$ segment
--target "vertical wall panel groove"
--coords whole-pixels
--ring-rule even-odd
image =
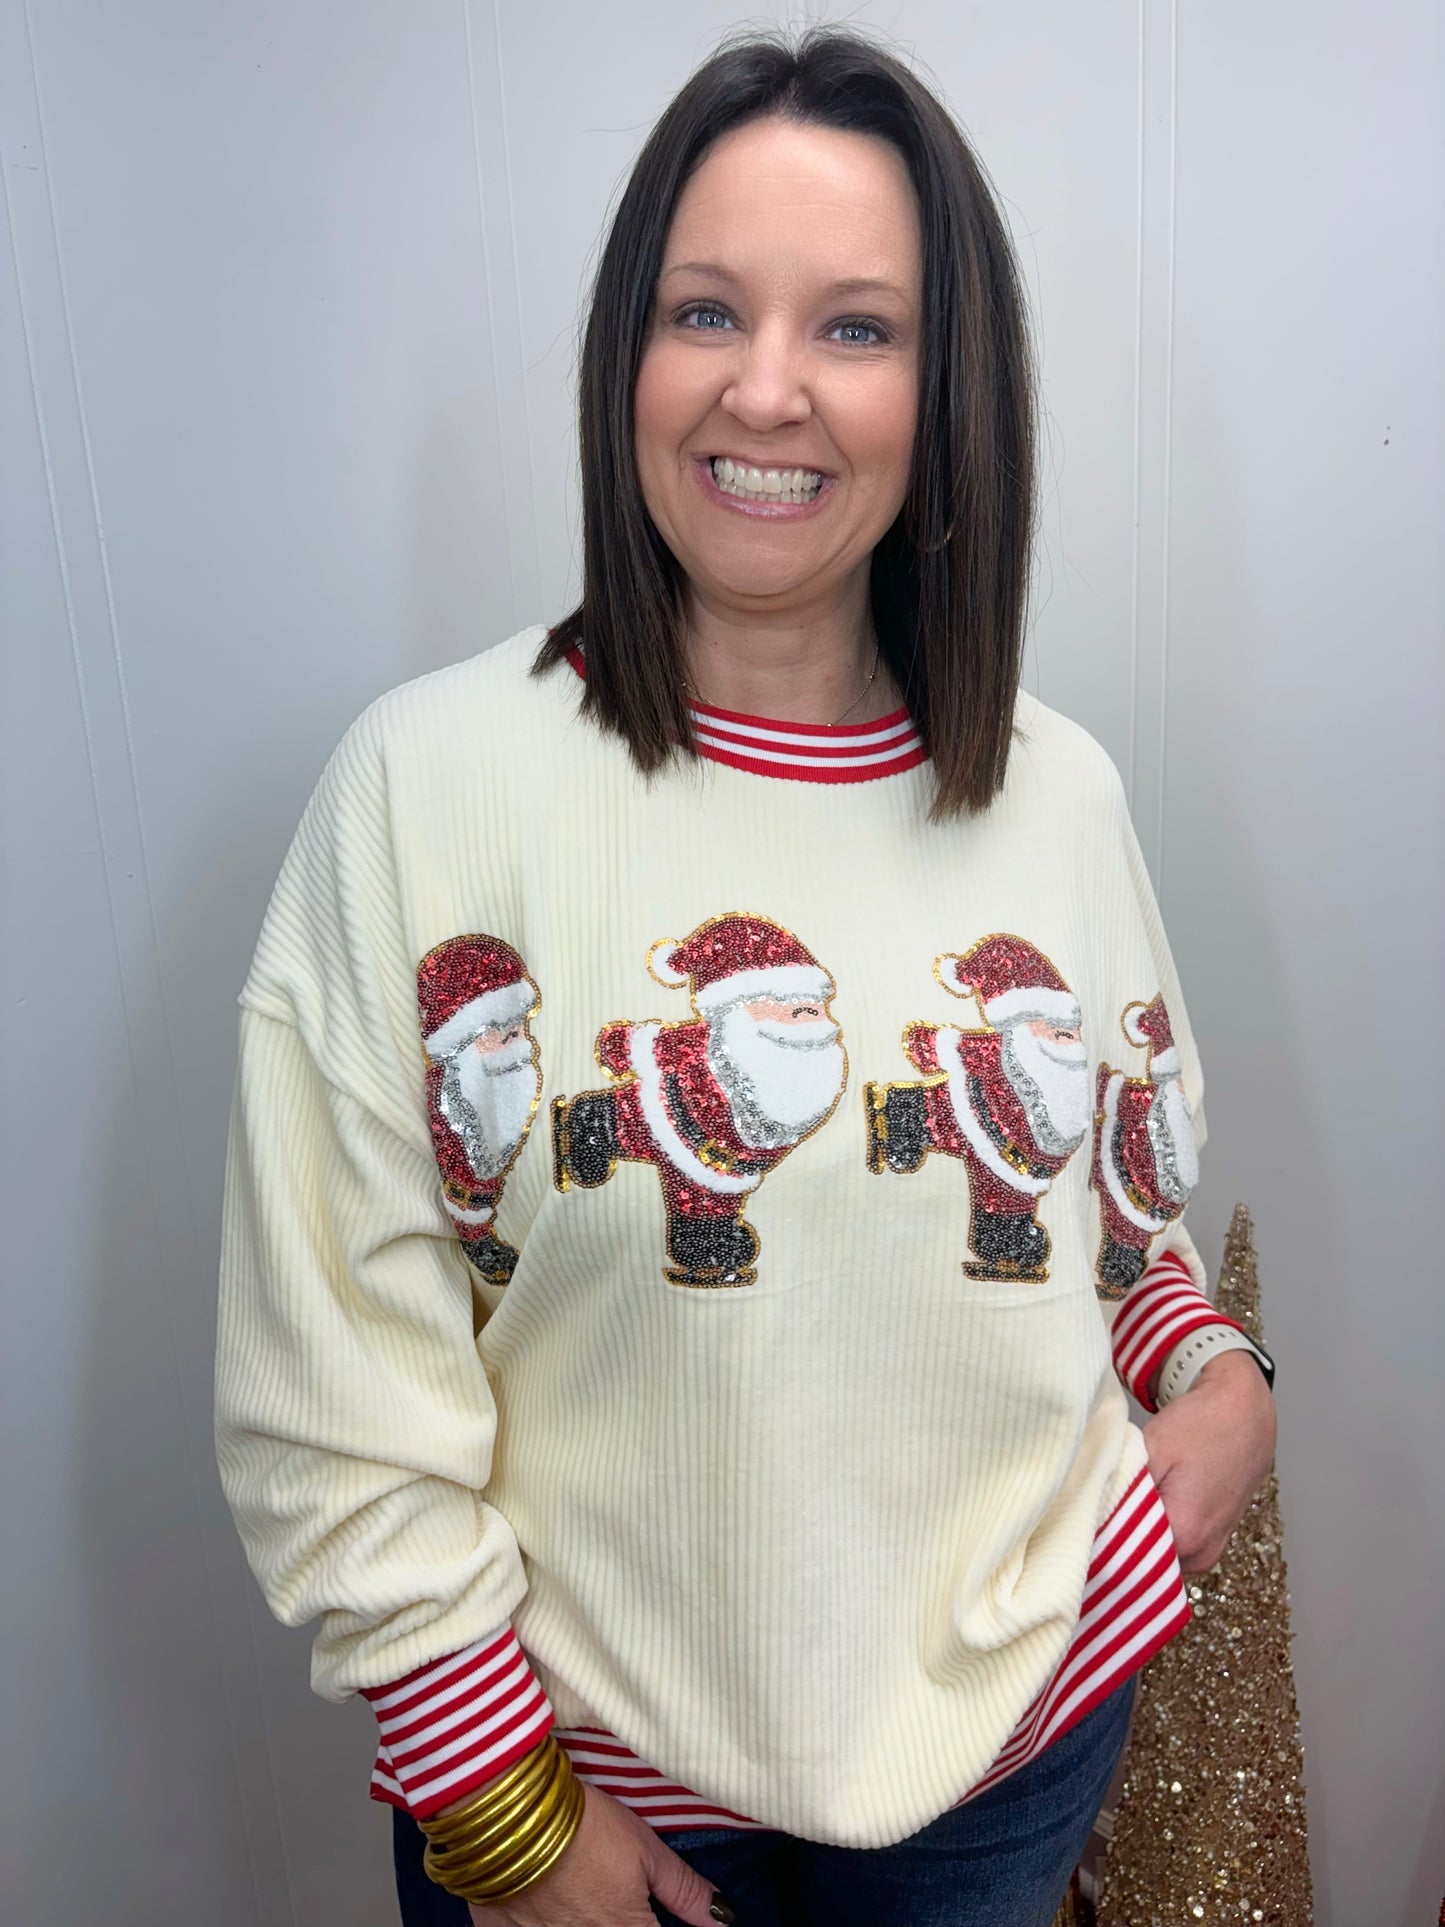
[[[1133,487],[1134,509],[1128,781],[1132,815],[1157,890],[1163,899],[1164,717],[1166,708],[1173,339],[1173,273],[1176,113],[1174,8],[1138,0],[1139,138]]]
[[[501,59],[500,27],[495,0],[486,0],[486,29],[475,34],[472,24],[472,0],[463,0],[478,197],[486,255],[488,309],[493,338],[491,348],[513,594],[512,628],[547,619],[554,612],[541,578],[534,482],[534,460],[528,416],[506,104]]]

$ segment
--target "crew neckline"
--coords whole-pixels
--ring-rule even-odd
[[[825,725],[784,721],[729,711],[690,697],[688,707],[698,754],[715,762],[764,777],[820,783],[866,782],[903,773],[927,761],[927,751],[905,706],[876,721],[853,724]],[[585,656],[575,647],[567,652],[567,660],[580,679],[585,680]]]

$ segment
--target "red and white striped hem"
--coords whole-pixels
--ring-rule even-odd
[[[371,1779],[371,1796],[425,1819],[495,1777],[542,1740],[555,1722],[553,1712],[510,1626],[502,1632],[421,1667],[391,1685],[362,1690],[378,1719],[381,1742]]]
[[[568,1755],[577,1777],[612,1795],[658,1830],[701,1827],[723,1827],[750,1830],[767,1830],[759,1823],[699,1797],[640,1760],[632,1751],[602,1727],[556,1728],[555,1737]]]
[[[962,1805],[1037,1757],[1142,1666],[1189,1622],[1190,1608],[1162,1501],[1147,1471],[1141,1470],[1097,1532],[1074,1635],[1059,1667],[1026,1711],[985,1776],[955,1803]],[[646,1764],[604,1728],[582,1727],[554,1731],[579,1778],[620,1800],[658,1831],[711,1827],[767,1831],[762,1824],[705,1800]]]
[[[1111,1345],[1116,1372],[1133,1395],[1148,1411],[1158,1409],[1148,1392],[1152,1382],[1172,1350],[1194,1332],[1210,1324],[1240,1330],[1236,1322],[1220,1314],[1194,1282],[1182,1258],[1168,1250],[1153,1260],[1121,1305],[1111,1328]]]

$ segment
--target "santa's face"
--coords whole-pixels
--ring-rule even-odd
[[[731,1005],[711,1015],[708,1058],[711,1069],[729,1099],[737,1132],[744,1142],[760,1150],[794,1143],[828,1116],[839,1099],[847,1072],[839,1025],[834,1022],[826,1002],[760,997]]]
[[[442,1116],[461,1141],[477,1179],[492,1179],[504,1171],[526,1134],[540,1094],[541,1077],[536,1048],[524,1020],[488,1027],[446,1059],[439,1104]]]
[[[1066,1156],[1079,1147],[1090,1125],[1092,1112],[1086,1049],[1079,1028],[1039,1019],[1022,1019],[1001,1030],[1001,1068],[1026,1114],[1039,1151],[1052,1156]]]

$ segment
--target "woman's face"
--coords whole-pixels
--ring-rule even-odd
[[[779,612],[824,600],[856,578],[902,506],[907,490],[917,409],[922,262],[918,213],[904,163],[892,146],[873,137],[769,119],[737,128],[711,148],[680,196],[665,248],[651,331],[638,375],[634,418],[638,467],[646,507],[697,595],[725,608]]]

